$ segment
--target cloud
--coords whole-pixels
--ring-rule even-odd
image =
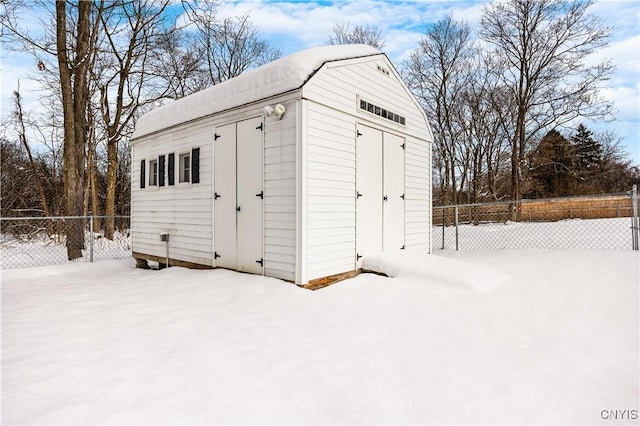
[[[402,60],[408,56],[408,52],[416,47],[419,38],[425,31],[429,25],[451,14],[458,14],[467,21],[474,22],[480,19],[481,2],[463,2],[390,1],[370,0],[323,2],[313,1],[307,2],[258,0],[246,1],[235,0],[227,2],[218,9],[219,17],[237,16],[248,12],[262,37],[285,43],[281,48],[285,54],[307,47],[325,44],[335,24],[349,22],[353,25],[367,25],[379,28],[385,41],[385,51],[395,60]]]
[[[613,40],[617,40],[629,37],[638,34],[638,23],[640,20],[640,4],[635,0],[603,1],[595,2],[589,9],[589,12],[592,16],[600,18],[607,26],[611,28],[611,35]]]
[[[614,102],[614,107],[617,112],[616,116],[617,120],[624,121],[637,121],[640,116],[640,86],[638,82],[632,87],[625,87],[621,86],[606,88],[601,90],[600,93],[604,98]]]
[[[613,42],[608,46],[602,49],[598,54],[600,57],[612,59],[617,69],[617,74],[623,76],[629,76],[630,80],[638,81],[640,74],[640,35],[636,35],[631,37]]]

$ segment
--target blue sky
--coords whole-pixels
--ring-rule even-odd
[[[249,12],[261,35],[286,54],[308,47],[325,44],[333,26],[337,22],[376,26],[382,30],[382,37],[385,41],[385,51],[392,61],[398,63],[407,58],[410,51],[416,48],[419,40],[427,27],[450,14],[454,19],[467,21],[473,29],[478,27],[484,1],[383,1],[365,0],[343,1],[240,0],[226,2],[219,10],[219,14],[231,16]],[[602,95],[615,102],[616,121],[607,124],[586,122],[587,126],[595,130],[613,130],[622,137],[634,162],[640,165],[640,1],[608,1],[600,0],[591,7],[591,13],[601,18],[607,26],[612,27],[610,46],[593,56],[594,61],[604,58],[612,58],[617,70],[608,83],[609,87],[602,90]]]
[[[249,12],[260,36],[282,51],[284,55],[309,47],[325,44],[333,26],[338,22],[348,22],[352,24],[376,26],[382,30],[382,37],[385,41],[385,51],[392,61],[398,63],[407,58],[409,52],[417,47],[418,41],[429,25],[451,14],[454,19],[467,21],[473,28],[478,26],[484,1],[390,1],[368,0],[333,1],[261,0],[232,0],[223,2],[218,9],[218,16],[236,16]],[[606,124],[585,123],[591,128],[598,130],[613,130],[622,137],[634,162],[640,165],[640,3],[634,0],[624,1],[610,1],[600,0],[591,7],[591,13],[600,17],[606,25],[613,28],[610,46],[597,53],[593,59],[611,58],[618,69],[601,94],[615,103],[616,121]],[[11,111],[10,97],[20,77],[25,99],[32,98],[37,95],[37,88],[25,79],[28,70],[33,68],[33,60],[27,56],[8,54],[4,48],[2,54],[2,117]]]

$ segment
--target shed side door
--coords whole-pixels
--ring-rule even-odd
[[[236,233],[237,226],[236,211],[236,123],[215,128],[214,140],[214,238],[215,262],[216,266],[232,269],[237,269],[237,256]]]
[[[385,132],[384,135],[384,158],[383,177],[384,205],[383,216],[383,251],[389,251],[398,250],[404,248],[405,243],[404,239],[405,231],[404,187],[405,165],[404,147],[405,141],[402,137]]]
[[[263,137],[263,129],[262,116],[237,123],[237,199],[238,207],[237,218],[238,270],[258,274],[263,274]]]
[[[381,252],[383,248],[383,240],[382,236],[383,222],[382,211],[383,193],[382,170],[383,166],[382,131],[358,124],[356,143],[356,245],[357,258],[356,268],[361,268],[364,256]]]

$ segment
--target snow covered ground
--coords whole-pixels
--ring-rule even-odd
[[[343,424],[347,423],[532,424],[637,424],[639,393],[639,252],[625,251],[511,249],[482,252],[437,251],[435,255],[395,254],[366,260],[369,268],[387,272],[392,278],[367,273],[314,292],[278,280],[223,270],[200,271],[174,268],[157,271],[135,269],[131,258],[2,271],[2,424],[207,424],[232,423]]]

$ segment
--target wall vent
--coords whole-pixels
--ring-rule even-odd
[[[390,71],[387,69],[379,65],[377,65],[377,70],[387,76],[390,76]]]
[[[360,102],[360,109],[381,117],[394,122],[402,125],[406,125],[406,121],[405,117],[399,115],[384,108],[382,108],[366,101],[361,99]]]

